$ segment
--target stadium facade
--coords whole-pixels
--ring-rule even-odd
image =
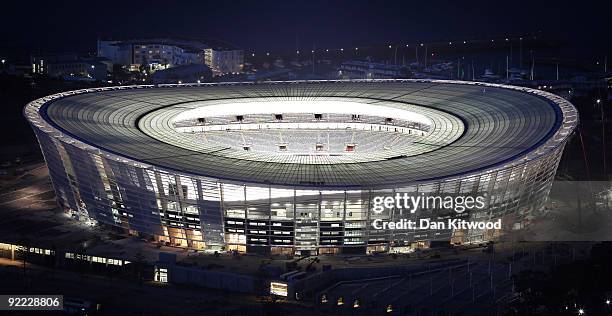
[[[449,218],[457,215],[435,208],[412,214],[389,209],[382,212],[371,212],[373,197],[403,192],[434,194],[478,194],[486,198],[485,210],[461,214],[464,219],[503,219],[505,229],[521,228],[545,205],[564,146],[579,121],[576,110],[567,100],[536,89],[482,83],[438,80],[370,80],[366,81],[312,81],[134,86],[87,89],[56,94],[30,102],[23,111],[39,140],[60,205],[75,217],[177,246],[199,249],[288,254],[361,253],[380,251],[407,251],[439,239],[463,244],[495,239],[500,230],[383,230],[371,228],[376,219],[392,221],[407,218]]]

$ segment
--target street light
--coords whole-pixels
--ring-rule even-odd
[[[598,104],[600,104],[601,100],[602,99],[597,99],[596,102]]]
[[[582,308],[578,310],[578,314],[580,315],[584,315],[585,313],[584,308],[583,310]]]

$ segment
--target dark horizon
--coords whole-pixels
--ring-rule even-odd
[[[566,44],[565,54],[596,58],[610,53],[612,44],[609,38],[610,23],[606,16],[610,9],[603,6],[547,1],[540,2],[516,1],[506,5],[484,1],[475,1],[457,6],[452,1],[444,1],[435,6],[425,2],[413,3],[403,2],[343,1],[331,3],[323,1],[289,1],[281,4],[268,1],[248,1],[206,2],[184,1],[170,5],[162,1],[139,2],[106,2],[86,3],[75,1],[59,1],[31,4],[24,2],[11,2],[4,4],[5,17],[0,21],[0,31],[4,42],[0,46],[0,54],[7,56],[35,52],[45,53],[94,52],[97,38],[121,37],[184,37],[222,40],[248,51],[285,51],[347,47],[488,38],[516,37],[539,33],[547,40],[556,40]]]

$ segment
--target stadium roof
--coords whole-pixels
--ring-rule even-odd
[[[563,99],[544,91],[500,85],[433,80],[370,80],[366,81],[322,81],[208,84],[120,87],[82,90],[52,96],[30,103],[24,112],[32,123],[55,136],[97,152],[139,165],[164,170],[240,182],[293,186],[340,188],[381,188],[465,176],[492,169],[511,166],[539,157],[559,147],[572,132],[578,121],[577,112],[571,104]],[[228,99],[265,101],[345,99],[352,101],[410,109],[421,108],[424,112],[447,113],[439,117],[462,122],[463,128],[460,135],[449,142],[418,144],[433,147],[420,154],[329,163],[322,162],[314,163],[268,161],[251,153],[219,148],[192,150],[151,136],[157,129],[171,131],[168,124],[180,113],[206,104]]]

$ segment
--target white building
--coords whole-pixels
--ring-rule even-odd
[[[216,49],[210,48],[205,50],[205,64],[211,68],[215,76],[220,75],[241,73],[243,68],[244,62],[244,54],[242,50],[230,50]]]
[[[243,51],[239,50],[224,48],[212,48],[208,45],[200,41],[159,38],[157,39],[135,39],[122,41],[112,40],[98,40],[98,57],[102,57],[110,59],[113,63],[128,66],[131,70],[136,70],[144,64],[149,66],[151,70],[167,69],[175,66],[193,64],[204,64],[213,70],[213,75],[220,75],[232,73],[241,73],[243,65]]]

